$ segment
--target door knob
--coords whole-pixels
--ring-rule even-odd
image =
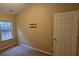
[[[54,40],[57,42],[57,41],[56,37]]]

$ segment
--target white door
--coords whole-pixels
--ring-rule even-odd
[[[78,11],[73,11],[69,12],[57,13],[54,15],[54,42],[53,40],[54,45],[53,43],[54,47],[53,51],[54,55],[61,56],[72,56],[76,55],[77,43],[77,34],[78,30],[77,32],[78,28]]]

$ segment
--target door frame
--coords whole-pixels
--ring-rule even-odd
[[[54,15],[57,14],[69,13],[73,12],[77,12],[79,18],[79,8],[78,10],[74,10],[61,12],[54,13]],[[52,19],[54,19],[53,22],[53,51],[54,53],[54,43],[55,35],[54,32],[55,34],[54,29],[55,26],[54,21],[55,21],[55,17]],[[78,33],[79,29],[79,25],[78,27],[79,23],[79,19],[78,18],[77,28],[78,26],[77,31],[77,41],[78,43],[78,39],[79,35]],[[77,47],[76,45],[77,48],[76,49],[76,55],[78,55],[78,44],[76,43]],[[55,54],[53,54],[53,55],[54,55]]]

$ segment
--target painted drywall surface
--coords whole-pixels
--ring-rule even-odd
[[[29,9],[25,11],[21,14],[17,16],[17,22],[18,30],[16,30],[20,32],[18,32],[19,34],[18,33],[21,44],[22,43],[36,48],[47,51],[51,51],[48,49],[51,47],[48,47],[52,44],[50,43],[52,38],[51,33],[52,28],[51,27],[51,22],[50,17],[51,19],[50,14],[52,12],[48,11],[51,9],[47,6],[49,5],[42,5],[38,4],[40,5],[33,5],[28,8]],[[33,24],[31,23],[36,23],[37,24],[37,28],[30,28],[30,24]],[[24,37],[25,35],[25,39]]]
[[[17,41],[16,28],[15,30],[16,25],[16,21],[15,16],[10,15],[5,13],[0,13],[0,18],[6,18],[4,19],[11,18],[12,18],[13,25],[14,27],[13,31],[14,35],[14,39],[5,41],[0,41],[0,48],[3,48],[11,44],[13,44],[19,41]]]
[[[17,16],[17,25],[18,37],[21,43],[34,47],[45,51],[52,52],[52,50],[50,50],[50,47],[53,47],[53,21],[54,17],[53,19],[54,14],[60,12],[64,12],[68,11],[75,10],[79,9],[79,4],[34,4],[30,5],[27,9]],[[30,28],[30,24],[32,23],[36,23],[37,24],[37,28]]]

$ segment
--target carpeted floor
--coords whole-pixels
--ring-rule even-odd
[[[27,48],[23,46],[19,45],[15,45],[17,46],[14,46],[5,50],[1,52],[0,51],[0,56],[47,56],[49,55],[36,51],[31,49],[27,47]]]

